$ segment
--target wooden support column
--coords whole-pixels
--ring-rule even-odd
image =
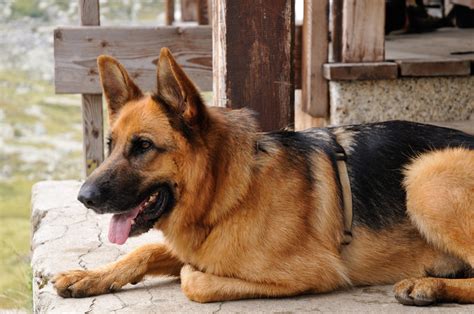
[[[293,67],[294,25],[294,0],[275,0],[271,1],[257,0],[213,0],[212,7],[213,39],[213,64],[214,104],[234,108],[247,107],[257,112],[261,126],[264,131],[275,130],[294,125],[294,71]]]
[[[102,163],[104,159],[103,121],[102,94],[83,94],[82,99],[83,138],[84,162],[84,167],[86,176],[90,175],[90,173]],[[79,0],[79,6],[81,22],[81,25],[86,26],[96,26],[100,25],[99,0]]]
[[[344,0],[343,9],[342,52],[342,62],[375,62],[384,60],[384,52],[385,40],[384,35],[385,13],[385,0]]]
[[[332,0],[330,7],[329,30],[330,34],[329,53],[329,62],[342,62],[342,26],[343,22],[342,18],[343,14],[343,4],[344,0]]]
[[[329,22],[329,0],[318,0],[320,1],[304,0],[304,11],[302,53],[302,110],[314,117],[328,117],[329,105],[328,82],[323,76],[323,65],[328,62],[328,50],[329,32],[328,28]]]
[[[199,0],[181,0],[181,19],[184,23],[185,22],[197,21],[198,15],[198,6],[197,1]]]
[[[165,21],[166,25],[172,25],[174,22],[175,1],[176,0],[166,0],[165,9]]]
[[[198,24],[201,25],[206,25],[210,24],[209,21],[211,14],[210,8],[211,6],[210,0],[198,0]]]

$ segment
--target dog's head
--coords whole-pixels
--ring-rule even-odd
[[[99,72],[103,91],[108,106],[110,133],[107,142],[109,154],[104,163],[94,171],[81,188],[78,198],[84,205],[98,213],[113,213],[109,231],[109,238],[111,242],[122,244],[131,236],[139,234],[152,228],[158,220],[172,211],[180,196],[180,192],[186,179],[182,169],[193,155],[202,141],[202,135],[208,124],[208,113],[197,89],[176,62],[168,49],[162,48],[157,67],[157,91],[153,94],[144,94],[132,80],[122,65],[110,56],[100,56],[98,60]]]

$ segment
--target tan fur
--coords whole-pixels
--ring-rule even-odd
[[[409,216],[429,242],[442,250],[453,254],[473,264],[474,260],[474,243],[472,239],[474,231],[474,151],[459,148],[425,154],[416,160],[406,171],[407,204]]]
[[[349,277],[354,285],[365,285],[388,284],[393,283],[408,277],[420,277],[425,275],[426,271],[430,271],[441,274],[446,274],[463,268],[466,264],[460,260],[427,245],[426,241],[421,237],[417,228],[407,221],[393,228],[381,230],[370,230],[366,228],[355,227],[353,231],[353,242],[342,250],[343,259],[348,268]]]
[[[128,75],[117,76],[124,69],[106,56],[100,59],[101,77],[105,95],[120,94],[123,103],[113,102],[112,135],[115,147],[111,155],[91,177],[98,176],[112,167],[128,167],[122,155],[132,135],[145,134],[160,146],[167,148],[166,153],[150,155],[140,166],[145,185],[165,179],[174,182],[178,201],[170,214],[161,218],[154,227],[163,231],[167,244],[146,246],[138,249],[119,261],[98,270],[66,272],[55,277],[55,286],[60,295],[77,297],[105,293],[141,279],[146,275],[180,275],[183,292],[192,300],[203,302],[230,300],[254,297],[288,296],[310,292],[325,292],[353,285],[393,283],[404,278],[422,276],[428,271],[448,274],[473,263],[471,238],[473,230],[474,152],[456,149],[424,154],[407,168],[405,181],[408,197],[409,219],[390,229],[375,230],[354,226],[352,244],[341,247],[343,225],[336,176],[330,160],[324,152],[314,151],[309,162],[314,180],[311,187],[305,177],[307,169],[296,168],[286,152],[259,133],[253,118],[247,111],[230,111],[220,108],[206,108],[200,105],[196,88],[173,59],[169,51],[164,50],[160,56],[158,71],[158,90],[166,102],[192,127],[195,137],[190,141],[172,125],[163,107],[148,94],[138,99],[126,96],[137,92]],[[428,294],[459,300],[472,300],[454,291],[466,291],[466,285],[434,280],[419,283],[415,280],[402,281],[396,288],[397,296],[404,300],[412,298],[409,292],[413,287]],[[350,146],[352,138],[339,133],[339,140]],[[266,153],[259,153],[255,142],[263,144]],[[122,86],[127,92],[117,91],[115,86]]]
[[[408,215],[413,223],[433,248],[459,258],[473,267],[474,263],[474,243],[472,239],[474,232],[474,151],[461,148],[454,148],[425,154],[417,158],[405,171],[405,184],[407,191],[407,203]],[[406,279],[395,286],[396,297],[403,303],[421,305],[425,302],[444,301],[453,301],[463,303],[474,303],[474,283],[472,279],[445,279],[424,278],[420,279]]]

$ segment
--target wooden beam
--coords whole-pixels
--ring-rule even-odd
[[[79,0],[78,2],[79,8],[80,20],[80,24],[83,26],[95,26],[100,25],[100,18],[99,1],[97,0]]]
[[[329,62],[342,62],[342,43],[343,17],[343,0],[332,0],[330,8],[330,32],[329,58]]]
[[[198,15],[197,19],[199,25],[208,25],[210,24],[209,19],[210,21],[210,4],[211,6],[210,0],[198,0]]]
[[[166,25],[172,25],[174,22],[175,0],[166,0],[165,9],[165,21]]]
[[[103,120],[103,114],[102,95],[88,94],[83,94],[82,99],[83,140],[84,166],[86,176],[90,175],[94,169],[98,167],[103,162],[104,158]],[[79,0],[80,21],[82,26],[100,25],[99,0]]]
[[[197,1],[199,0],[181,0],[181,13],[182,21],[184,22],[197,21],[198,16],[198,12]]]
[[[83,133],[83,149],[85,158],[84,159],[85,171],[87,177],[104,161],[104,146],[103,123],[103,111],[102,94],[82,94],[82,111]]]
[[[328,28],[329,22],[328,18],[329,6],[329,0],[311,1],[313,0],[304,0],[304,9],[302,53],[302,100],[301,107],[303,111],[315,117],[327,117],[329,110],[329,102],[328,83],[323,76],[323,64],[328,63],[328,42],[329,32]]]
[[[294,40],[293,59],[294,75],[294,79],[295,89],[301,89],[302,83],[302,26],[300,25],[296,26],[295,24]]]
[[[403,76],[419,77],[424,76],[469,76],[471,71],[471,65],[470,61],[466,60],[430,60],[416,59],[411,60],[408,59],[404,60],[398,60],[396,61],[400,69],[400,75]]]
[[[392,62],[376,62],[372,63],[330,63],[324,65],[324,77],[328,80],[368,80],[391,79],[396,79],[398,75],[398,68],[396,63]]]
[[[54,30],[55,80],[55,93],[101,93],[96,62],[97,55],[106,54],[114,56],[123,63],[143,90],[152,90],[156,85],[156,63],[161,47],[169,47],[185,70],[202,91],[212,91],[212,31],[210,26],[172,27],[91,27],[86,28],[80,27],[61,27]],[[295,28],[294,60],[296,88],[301,88],[301,26]]]
[[[122,62],[134,79],[143,90],[153,90],[156,86],[156,64],[160,49],[168,46],[178,61],[189,75],[203,91],[208,91],[212,89],[212,35],[210,26],[194,26],[192,27],[90,27],[86,29],[82,27],[59,28],[55,30],[54,38],[55,70],[55,85],[57,93],[101,93],[96,60],[97,56],[104,54],[112,55]]]
[[[214,65],[214,104],[234,108],[248,107],[256,111],[263,131],[275,130],[294,125],[294,83],[293,66],[294,0],[274,0],[270,2],[261,0],[213,0],[213,54],[215,58]]]
[[[344,0],[343,9],[342,52],[342,62],[375,62],[384,60],[384,47],[385,43],[384,34],[385,12],[385,0]]]

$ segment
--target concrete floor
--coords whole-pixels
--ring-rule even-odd
[[[385,60],[418,59],[432,59],[436,60],[445,59],[458,59],[474,61],[474,29],[442,28],[430,33],[414,34],[391,34],[386,36],[385,47]]]
[[[202,304],[189,301],[180,290],[179,280],[174,278],[157,278],[149,279],[135,286],[128,285],[121,291],[112,294],[80,299],[63,299],[56,294],[50,281],[51,277],[58,272],[73,269],[91,269],[112,262],[141,244],[162,241],[162,235],[157,232],[150,232],[139,237],[130,239],[124,246],[111,245],[106,238],[109,215],[97,215],[85,209],[75,198],[80,185],[79,181],[47,181],[36,184],[33,189],[32,206],[32,251],[34,309],[35,313],[141,313],[178,312],[182,313],[253,312],[311,312],[340,313],[356,312],[361,313],[416,313],[431,312],[454,313],[474,313],[474,305],[443,304],[439,306],[422,308],[402,306],[393,297],[392,286],[377,286],[360,288],[320,295],[308,295],[291,298],[248,300]]]

